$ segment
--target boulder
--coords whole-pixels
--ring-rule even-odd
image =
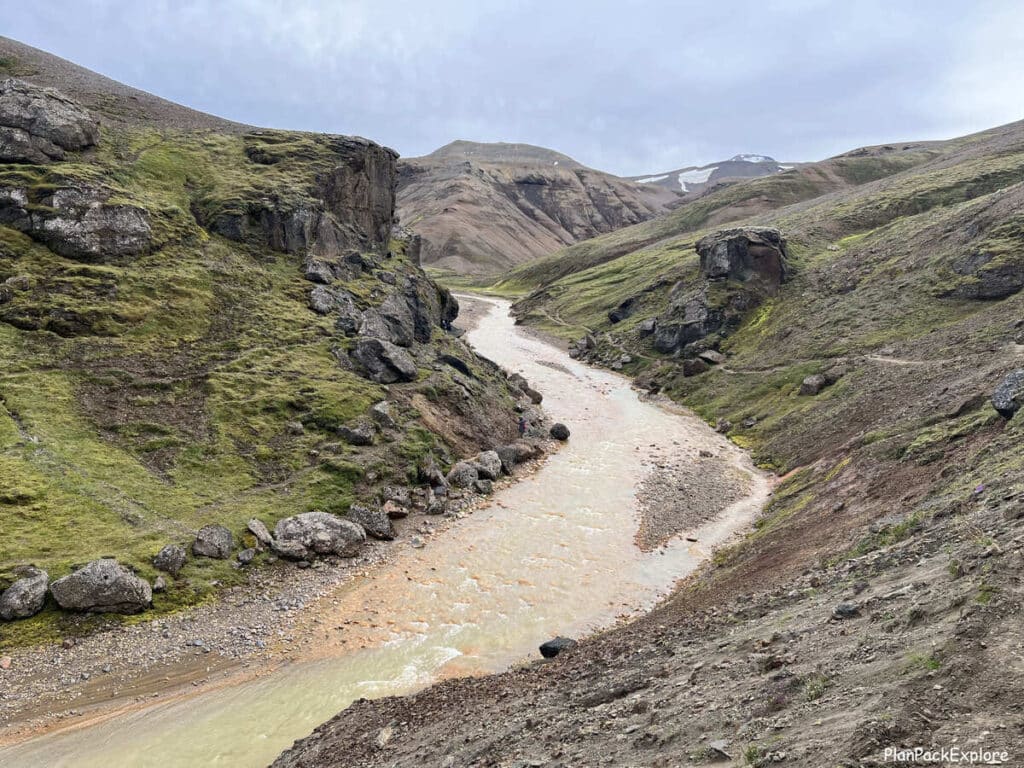
[[[763,227],[745,227],[718,231],[703,238],[697,242],[696,249],[700,257],[700,268],[702,276],[710,280],[730,280],[740,282],[757,280],[774,290],[788,278],[786,243],[779,229]]]
[[[167,585],[166,580],[163,575],[158,575],[154,581],[152,585],[152,590],[154,593],[166,591]]]
[[[388,341],[376,338],[360,338],[351,354],[352,358],[364,369],[371,380],[384,384],[416,380],[418,371],[417,366],[409,353]]]
[[[397,534],[389,516],[383,509],[377,510],[358,504],[351,504],[347,514],[348,518],[361,526],[370,536],[382,540],[393,540]]]
[[[726,361],[726,356],[717,350],[709,349],[700,352],[697,357],[710,365],[720,365]]]
[[[50,591],[59,606],[67,610],[95,612],[105,612],[129,614],[139,612],[149,607],[152,601],[152,590],[150,584],[113,559],[107,558],[91,562],[71,574],[53,582],[50,587]]]
[[[387,485],[382,488],[381,497],[384,502],[393,502],[398,505],[404,507],[408,507],[411,503],[411,497],[409,489],[404,486],[399,486]]]
[[[370,415],[374,422],[384,429],[396,429],[397,425],[392,412],[391,404],[387,400],[376,403],[370,408]]]
[[[338,435],[348,444],[356,446],[369,446],[374,444],[374,431],[368,424],[358,424],[351,427],[344,425],[338,428]]]
[[[502,470],[508,475],[512,475],[517,462],[517,457],[518,453],[514,445],[504,445],[498,447],[495,451],[499,458]]]
[[[434,487],[443,487],[447,485],[447,479],[433,455],[428,454],[417,464],[417,476],[420,481]]]
[[[709,364],[699,357],[696,358],[684,359],[682,365],[682,372],[684,377],[689,377],[699,375],[705,372],[710,368]]]
[[[192,546],[193,555],[217,559],[228,559],[234,546],[233,534],[226,527],[219,525],[207,525],[200,529]]]
[[[17,162],[40,163],[64,159],[65,151],[77,151],[96,144],[99,137],[99,123],[80,104],[57,90],[40,87],[18,79],[8,78],[0,82],[0,162],[8,163]]]
[[[638,329],[639,334],[643,337],[648,336],[654,333],[657,327],[657,322],[656,318],[649,318],[644,320],[639,324]]]
[[[152,564],[157,569],[169,573],[171,576],[176,577],[186,562],[187,556],[185,549],[178,545],[168,545],[163,547],[153,559]]]
[[[559,636],[542,644],[539,648],[541,655],[545,658],[553,658],[557,656],[561,653],[572,649],[577,645],[576,641],[570,638]]]
[[[518,389],[526,395],[534,405],[539,405],[543,400],[543,396],[537,391],[530,386],[523,376],[517,373],[513,373],[508,379],[510,384],[514,387]]]
[[[461,488],[468,488],[472,486],[475,481],[479,479],[479,472],[476,464],[468,461],[459,461],[450,470],[446,478],[448,484]]]
[[[237,556],[238,563],[244,566],[249,565],[254,560],[257,554],[257,550],[254,548],[247,548],[240,551]]]
[[[799,391],[799,395],[804,396],[815,396],[829,384],[828,380],[824,374],[814,374],[803,379]]]
[[[483,478],[474,481],[472,488],[475,492],[482,495],[490,495],[493,491],[493,484],[491,480]]]
[[[1024,369],[1017,369],[1006,376],[995,389],[991,397],[992,405],[999,414],[1008,419],[1013,417],[1024,402]]]
[[[337,555],[343,557],[353,557],[357,555],[366,538],[365,530],[357,523],[320,511],[311,511],[283,519],[276,524],[274,532],[275,550],[284,557],[295,559],[311,559],[318,555]]]
[[[271,546],[273,542],[270,532],[266,525],[260,520],[256,518],[251,518],[247,524],[247,529],[256,539],[259,544],[265,547]]]
[[[8,587],[0,596],[0,619],[11,620],[31,617],[40,611],[44,607],[49,580],[48,572],[34,567],[28,567],[19,574],[21,577]]]
[[[836,605],[832,612],[832,618],[839,620],[854,618],[860,615],[860,611],[858,606],[854,603],[844,602]]]
[[[559,422],[552,425],[549,431],[551,436],[555,439],[561,441],[566,441],[570,436],[570,432],[568,428],[565,424]]]
[[[305,278],[310,281],[322,284],[330,284],[336,277],[334,267],[321,259],[307,258],[303,264],[303,273]]]
[[[386,500],[381,507],[382,512],[390,519],[401,519],[407,517],[409,513],[408,507],[400,504],[392,500]]]
[[[494,450],[482,452],[476,456],[474,462],[479,477],[488,480],[497,480],[502,471],[502,462],[499,454]]]

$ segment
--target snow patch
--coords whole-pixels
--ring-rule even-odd
[[[730,161],[735,162],[749,162],[753,163],[770,162],[775,162],[772,157],[756,154],[738,154],[731,158]]]
[[[662,181],[668,178],[669,174],[665,174],[663,175],[655,176],[638,179],[634,182],[640,184],[653,183],[657,182]]]
[[[707,182],[710,177],[718,168],[718,166],[709,166],[711,167],[701,168],[680,172],[678,175],[678,180],[681,187],[684,192],[689,191],[688,184],[702,184]]]

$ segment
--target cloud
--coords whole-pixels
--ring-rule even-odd
[[[792,160],[815,159],[869,143],[952,135],[1023,117],[1014,77],[1024,64],[1024,18],[1011,1],[904,3],[864,0],[855,4],[830,0],[718,0],[714,3],[661,0],[464,1],[360,0],[194,0],[139,3],[110,0],[52,0],[32,8],[22,3],[5,9],[5,33],[157,94],[230,118],[261,125],[362,134],[415,156],[455,139],[522,141],[553,147],[593,166],[629,175],[713,161],[741,152],[758,152]]]

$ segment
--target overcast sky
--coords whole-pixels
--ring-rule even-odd
[[[845,0],[730,1],[474,0],[0,0],[0,32],[161,96],[235,120],[264,126],[359,134],[388,145],[408,156],[424,154],[454,139],[527,142],[560,150],[591,166],[626,176],[721,160],[741,152],[764,153],[782,160],[815,160],[865,144],[954,136],[1024,118],[1024,4],[1018,0]]]

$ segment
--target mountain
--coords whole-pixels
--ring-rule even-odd
[[[1017,754],[1024,746],[1018,712],[1024,677],[1012,654],[1019,653],[1024,486],[1024,121],[953,140],[865,147],[827,160],[713,189],[664,216],[585,241],[516,269],[490,289],[522,297],[514,307],[519,321],[560,339],[575,357],[631,375],[637,386],[690,407],[777,477],[775,493],[748,535],[716,553],[709,564],[647,616],[584,640],[566,656],[481,679],[447,681],[410,697],[358,702],[283,755],[277,766],[469,764],[477,762],[585,765],[676,765],[682,762],[806,766],[883,764],[887,748],[952,745]],[[374,734],[395,724],[387,749],[351,734]]]
[[[641,184],[654,185],[687,195],[696,195],[721,182],[765,176],[790,170],[798,165],[791,163],[782,164],[767,156],[754,154],[739,154],[727,160],[703,166],[691,166],[665,172],[636,177],[627,177],[631,181]]]
[[[675,203],[681,195],[656,185],[642,185],[591,169],[558,152],[523,144],[490,144],[456,141],[424,157],[403,159],[399,163],[398,207],[401,220],[422,238],[421,260],[424,266],[464,275],[492,275],[570,244],[654,217]]]
[[[265,544],[251,534],[253,517],[271,528],[284,517],[317,510],[350,519],[329,524],[361,541],[365,527],[386,539],[391,528],[381,494],[413,506],[432,503],[422,478],[433,478],[458,458],[515,438],[517,388],[449,332],[459,305],[420,270],[412,236],[395,228],[396,153],[362,138],[252,128],[209,116],[130,88],[12,40],[0,39],[0,510],[6,542],[0,551],[0,586],[8,587],[31,564],[59,579],[92,559],[115,556],[139,601],[118,603],[118,611],[147,608],[150,583],[160,576],[153,556],[168,546],[186,562],[152,598],[152,614],[170,612],[248,577],[233,561],[232,538],[251,555]],[[51,602],[41,614],[3,625],[4,646],[66,636],[94,625],[64,613]],[[214,558],[187,555],[199,530],[210,527],[229,542]],[[281,545],[278,555],[302,555]]]

